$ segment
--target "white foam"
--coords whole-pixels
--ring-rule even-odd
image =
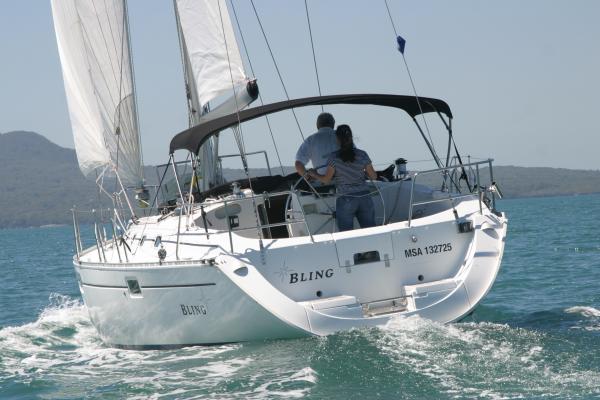
[[[130,351],[104,347],[89,319],[87,311],[79,300],[54,294],[50,304],[33,323],[0,329],[0,376],[15,381],[49,380],[58,387],[84,390],[100,388],[110,385],[141,393],[137,398],[206,398],[210,394],[210,398],[300,398],[308,396],[319,383],[319,375],[301,353],[307,341],[288,341],[249,345],[241,344],[211,347],[193,347],[170,351]],[[574,393],[600,394],[600,372],[577,368],[579,354],[561,356],[559,364],[553,351],[545,348],[548,338],[545,334],[501,324],[486,322],[443,325],[416,317],[394,319],[380,329],[357,330],[339,335],[347,335],[348,340],[365,339],[392,363],[423,377],[447,396],[502,399],[523,396],[522,387],[531,387],[531,397],[557,392],[567,397]],[[564,310],[569,313],[578,313],[594,322],[600,315],[600,311],[591,307],[577,306]],[[331,338],[310,338],[310,348],[330,346]],[[230,391],[227,386],[236,381],[244,382]],[[276,366],[269,360],[277,360]]]
[[[80,378],[87,377],[107,377],[111,374],[122,375],[124,371],[143,365],[145,369],[151,370],[153,365],[165,366],[174,363],[191,362],[198,359],[209,359],[237,347],[235,345],[201,348],[180,349],[174,352],[148,351],[133,351],[110,348],[104,345],[90,321],[87,310],[80,300],[55,294],[50,297],[50,305],[44,309],[36,321],[19,326],[13,326],[0,329],[0,357],[2,361],[0,373],[8,377],[20,379],[49,374],[58,374]]]
[[[600,310],[597,309],[592,307],[586,306],[574,306],[564,310],[565,312],[570,313],[576,313],[588,318],[599,318],[600,316]]]
[[[514,328],[507,325],[488,322],[451,324],[444,325],[415,317],[394,319],[379,331],[381,335],[367,335],[383,353],[388,355],[391,361],[419,375],[426,376],[428,381],[450,396],[501,399],[523,397],[523,386],[531,386],[531,395],[547,393],[600,393],[600,388],[595,382],[600,381],[600,372],[576,369],[578,355],[573,355],[573,361],[557,364],[555,355],[551,351],[546,351],[544,346],[548,338],[545,334],[521,328]],[[587,308],[576,312],[585,312],[591,316],[596,313]],[[506,391],[510,387],[515,388],[514,392]]]
[[[300,381],[305,381],[314,384],[316,384],[318,379],[318,374],[313,369],[309,367],[305,367],[300,370],[292,375],[290,378],[291,380]]]

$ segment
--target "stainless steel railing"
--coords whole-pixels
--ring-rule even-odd
[[[203,235],[210,235],[228,233],[230,249],[234,253],[233,233],[242,231],[267,229],[301,223],[306,224],[306,230],[311,231],[305,218],[287,218],[284,222],[260,224],[254,224],[250,226],[244,226],[232,227],[229,218],[229,205],[244,201],[251,201],[255,199],[264,199],[264,194],[254,194],[236,198],[225,198],[197,204],[190,204],[183,200],[174,211],[177,216],[177,230],[175,244],[175,251],[176,259],[179,260],[180,238],[184,229],[188,230],[191,225],[189,221],[192,216],[195,221],[197,215],[203,218],[204,208],[217,206],[222,204],[226,215],[227,229],[209,229],[205,222]],[[102,215],[108,215],[112,213],[115,217],[108,221],[98,220],[99,209],[94,209],[90,211],[83,211],[73,208],[72,210],[75,250],[78,261],[86,249],[88,252],[90,248],[84,249],[81,236],[81,227],[79,219],[79,214],[91,214],[92,220],[94,242],[91,248],[95,248],[100,261],[107,262],[106,247],[112,245],[117,249],[119,259],[122,263],[122,255],[120,251],[120,243],[123,239],[117,235],[117,227],[126,232],[127,227],[122,225],[118,219],[119,211],[115,208],[102,209]],[[284,191],[269,194],[270,197],[291,195],[292,191]],[[110,224],[109,230],[113,233],[109,239],[105,233],[105,224]],[[161,213],[157,211],[145,217],[157,216]],[[128,261],[127,252],[124,248],[123,255]],[[184,216],[186,221],[181,221]]]
[[[411,186],[409,208],[408,225],[410,228],[413,218],[414,206],[450,201],[453,210],[455,207],[455,201],[464,198],[471,197],[474,190],[477,195],[479,204],[479,211],[483,214],[483,196],[486,192],[482,192],[482,188],[491,187],[495,184],[493,176],[493,169],[492,165],[493,159],[489,159],[481,161],[454,165],[443,168],[434,169],[423,171],[416,171],[411,174]],[[467,193],[462,193],[459,189],[458,182],[453,182],[455,187],[458,191],[453,193],[449,185],[447,190],[448,196],[444,198],[417,202],[414,201],[414,191],[417,179],[421,176],[441,173],[445,182],[449,177],[457,175],[452,173],[457,170],[462,170],[475,167],[475,179],[474,186],[471,192]],[[486,187],[482,187],[480,176],[480,166],[488,164],[490,179],[490,185]],[[496,210],[496,204],[495,193],[492,189],[491,194],[491,199],[492,209]]]
[[[481,190],[487,188],[481,185],[480,166],[488,165],[490,178],[490,187],[495,184],[493,176],[492,159],[487,160],[422,171],[418,171],[410,173],[411,181],[410,197],[408,213],[408,226],[411,226],[414,216],[414,210],[417,206],[449,201],[454,210],[457,202],[461,199],[471,197],[476,193],[479,203],[479,210],[482,214],[485,201],[483,196],[487,193],[491,193],[490,206],[495,210],[496,202],[494,190]],[[299,217],[294,214],[288,214],[291,206],[290,197],[300,194],[296,188],[290,190],[267,194],[269,197],[288,196],[284,205],[285,221],[274,223],[260,223],[249,226],[242,226],[232,227],[229,216],[229,205],[244,201],[260,199],[265,199],[264,194],[253,194],[238,198],[226,198],[195,204],[192,199],[183,199],[174,211],[178,217],[176,240],[176,259],[179,259],[180,236],[182,235],[182,217],[185,217],[185,227],[186,231],[196,222],[190,222],[190,218],[194,217],[193,221],[199,220],[194,216],[199,215],[203,220],[204,235],[228,233],[230,252],[234,251],[233,233],[255,229],[260,230],[283,226],[290,227],[299,223],[305,225],[309,237],[314,243],[314,237],[301,204],[298,211]],[[118,236],[118,230],[125,232],[128,226],[124,225],[120,215],[121,210],[113,208],[82,211],[72,208],[73,222],[74,246],[78,261],[83,253],[91,249],[84,249],[81,234],[81,227],[78,216],[83,213],[92,214],[93,220],[94,244],[91,248],[95,248],[99,260],[106,262],[106,248],[111,245],[117,249],[119,261],[129,261],[125,247],[122,255],[120,249],[123,244],[123,238]],[[423,201],[415,201],[415,186],[419,178],[428,175],[441,174],[443,179],[449,179],[453,172],[466,168],[475,168],[475,180],[473,189],[464,193],[447,189],[448,196],[443,198]],[[222,204],[226,215],[227,229],[209,229],[204,218],[206,208]],[[146,217],[160,215],[160,209],[150,209]],[[110,221],[98,221],[98,214],[111,215]],[[112,238],[107,238],[104,227],[110,222],[109,230],[112,234]],[[321,200],[326,201],[315,188],[311,188]],[[330,211],[334,212],[329,205],[325,202]],[[289,233],[293,234],[290,228]]]

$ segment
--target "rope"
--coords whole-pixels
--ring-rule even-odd
[[[242,42],[243,48],[248,60],[248,62],[252,76],[256,77],[246,44],[244,36],[239,22],[233,1],[231,3],[232,9],[240,35]],[[283,166],[277,144],[276,143],[268,115],[265,115],[265,118],[272,141],[280,167],[283,176],[285,174]],[[259,90],[259,100],[261,105],[265,105],[261,94]]]
[[[305,8],[307,20],[310,39],[312,51],[314,67],[315,69],[316,79],[318,88],[319,96],[322,96],[321,88],[316,59],[316,57],[314,45],[312,32],[308,7],[307,0],[304,1],[305,5]],[[321,104],[322,111],[324,112],[324,106]]]
[[[272,50],[267,38],[265,31],[262,25],[261,21],[254,3],[254,0],[250,0],[260,28],[274,65],[285,94],[287,100],[290,100],[290,98],[285,85],[283,79],[276,61]],[[300,125],[296,114],[293,108],[291,110],[293,114],[296,124],[299,130],[301,136],[303,141],[305,139]]]
[[[439,159],[439,157],[436,152],[433,140],[431,136],[427,121],[423,112],[419,97],[407,62],[405,57],[404,52],[401,52],[402,58],[404,62],[411,85],[415,96],[420,113],[422,118],[430,141],[432,145],[432,149],[435,157]],[[387,0],[383,0],[396,38],[399,36],[394,22],[392,16]]]

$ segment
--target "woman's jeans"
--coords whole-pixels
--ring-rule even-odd
[[[363,191],[339,196],[336,201],[336,218],[339,231],[343,231],[352,230],[354,225],[354,216],[358,219],[359,224],[361,228],[365,228],[375,226],[375,222],[374,203],[368,191]]]

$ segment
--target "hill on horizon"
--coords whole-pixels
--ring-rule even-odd
[[[0,134],[0,214],[0,228],[39,226],[54,224],[71,224],[71,209],[75,204],[79,209],[88,210],[97,207],[98,201],[97,189],[93,180],[84,177],[78,166],[75,150],[59,146],[37,133],[25,131],[15,131]],[[540,167],[494,166],[495,177],[506,198],[597,193],[600,192],[600,171]],[[244,176],[241,170],[223,169],[227,179],[238,179]],[[267,174],[266,169],[255,169],[250,172],[254,176]],[[149,177],[149,184],[155,183],[157,175],[153,172],[145,174]],[[487,175],[486,170],[481,170],[482,178]],[[293,167],[283,167],[287,171],[292,171]],[[149,172],[152,167],[145,167]]]

